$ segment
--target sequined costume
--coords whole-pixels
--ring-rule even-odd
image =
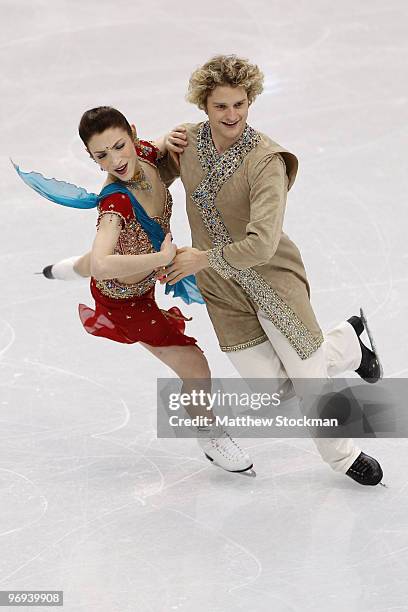
[[[309,286],[299,250],[282,230],[287,191],[295,180],[298,165],[296,157],[265,136],[247,125],[239,141],[219,156],[212,141],[209,123],[183,124],[187,131],[188,146],[180,157],[180,171],[169,156],[158,162],[163,181],[169,185],[179,174],[186,191],[187,209],[194,247],[209,252],[210,267],[197,273],[197,282],[204,299],[222,350],[227,352],[240,350],[268,341],[258,319],[257,312],[262,310],[291,344],[301,359],[307,359],[321,346],[323,337],[309,300]]]
[[[92,335],[104,337],[121,343],[134,343],[140,341],[153,346],[195,345],[197,340],[184,334],[186,318],[176,306],[167,310],[159,309],[154,297],[154,289],[156,282],[154,271],[144,279],[137,283],[127,284],[116,279],[98,280],[91,278],[91,292],[95,302],[95,310],[83,304],[79,304],[79,315],[85,330]],[[155,250],[149,237],[135,216],[131,201],[125,193],[110,193],[98,203],[98,213],[97,228],[103,215],[114,214],[121,218],[122,228],[113,254],[132,255],[153,253]],[[169,232],[169,227],[172,205],[171,195],[166,188],[166,198],[162,217],[153,217],[160,225],[165,233]],[[138,151],[139,156],[153,164],[156,160],[156,150],[147,143],[143,144],[144,149]]]
[[[210,266],[197,273],[197,282],[206,302],[208,312],[221,347],[239,374],[258,392],[257,378],[266,378],[271,391],[281,389],[281,381],[289,382],[306,414],[317,393],[320,398],[333,393],[329,377],[359,368],[362,355],[357,334],[348,322],[343,323],[323,337],[310,303],[308,282],[299,250],[282,230],[287,192],[295,180],[298,165],[296,157],[262,134],[246,126],[239,140],[222,154],[218,154],[211,137],[210,124],[206,122],[198,125],[185,124],[188,145],[180,157],[180,170],[169,155],[160,162],[162,179],[169,185],[179,174],[185,189],[193,246],[207,252]],[[313,439],[323,459],[335,470],[350,475],[361,452],[351,439],[318,437]],[[311,398],[309,379],[314,379]]]

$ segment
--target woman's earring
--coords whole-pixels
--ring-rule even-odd
[[[133,136],[133,140],[136,147],[140,147],[140,140],[138,138],[136,134]]]

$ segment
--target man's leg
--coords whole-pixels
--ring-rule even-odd
[[[225,353],[235,368],[242,378],[256,378],[287,379],[288,375],[270,341],[266,341],[258,345],[237,351],[233,351]]]
[[[347,371],[354,371],[359,367],[362,355],[359,341],[354,329],[348,322],[343,322],[325,334],[322,347],[328,377],[333,377]],[[228,357],[240,375],[245,378],[277,378],[284,379],[289,378],[282,363],[270,342],[265,342],[260,345],[239,351],[226,353]]]
[[[328,372],[325,351],[321,346],[312,356],[305,360],[301,359],[285,337],[261,311],[258,314],[258,318],[276,352],[283,364],[288,375],[292,380],[297,396],[302,400],[307,400],[307,392],[310,385],[315,393],[315,383],[307,380],[315,378],[321,381],[322,393],[326,392]],[[377,485],[381,480],[383,475],[380,464],[373,458],[360,451],[351,439],[321,438],[313,438],[316,445],[323,459],[336,471],[343,472],[361,484],[366,485]],[[344,338],[344,330],[339,335]],[[346,337],[349,331],[345,331]]]
[[[300,388],[302,378],[316,378],[327,379],[327,370],[324,351],[320,349],[313,354],[308,360],[301,360],[284,336],[279,332],[268,319],[258,316],[261,323],[270,340],[254,347],[226,354],[242,378],[258,378],[283,379],[289,375],[293,379],[293,382],[297,396],[302,397],[304,390]],[[337,439],[313,438],[315,443],[323,459],[336,471],[346,472],[361,452],[350,439]]]
[[[324,335],[324,341],[321,348],[324,354],[324,358],[327,368],[327,373],[329,377],[335,376],[347,371],[356,371],[360,364],[362,355],[359,341],[354,329],[348,322],[343,322]]]
[[[258,312],[258,318],[276,352],[284,366],[287,373],[292,380],[296,394],[300,400],[305,400],[306,389],[305,385],[306,379],[320,379],[322,383],[322,389],[324,393],[325,382],[328,378],[327,351],[322,346],[307,359],[302,360],[285,337],[262,312]],[[328,463],[333,470],[344,473],[350,468],[361,452],[351,439],[341,438],[312,438],[324,461]],[[334,351],[330,346],[336,346],[336,342],[328,343],[328,353],[332,355],[333,363],[340,363],[340,359],[334,360]],[[338,334],[341,340],[351,341],[346,331],[342,330]],[[349,326],[353,333],[353,329]]]
[[[258,345],[237,351],[227,352],[226,354],[235,368],[242,378],[251,379],[265,378],[270,380],[269,393],[279,393],[282,401],[292,399],[295,395],[293,385],[284,368],[270,341],[266,341]]]
[[[324,351],[328,370],[329,377],[332,377],[347,371],[354,371],[364,380],[370,383],[374,383],[381,379],[383,375],[382,369],[377,351],[364,314],[360,309],[360,316],[352,316],[347,321],[342,323],[325,335],[325,339],[322,347]],[[367,333],[371,348],[367,347],[360,338],[365,329]]]

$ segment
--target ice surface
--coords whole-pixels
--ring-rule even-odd
[[[102,176],[83,150],[76,131],[81,112],[93,106],[112,103],[134,121],[141,137],[152,138],[182,121],[199,121],[203,114],[183,100],[190,71],[216,52],[236,52],[260,64],[266,75],[266,90],[250,110],[250,123],[300,156],[300,174],[289,198],[285,228],[301,249],[311,282],[313,303],[323,329],[355,313],[364,305],[380,347],[386,376],[407,376],[407,124],[407,5],[401,0],[334,3],[316,0],[288,3],[262,0],[219,2],[131,2],[1,0],[1,197],[2,201],[0,339],[1,432],[0,443],[0,589],[64,589],[66,612],[259,612],[400,612],[408,609],[406,570],[408,556],[407,445],[404,440],[369,440],[363,448],[381,459],[389,488],[363,488],[323,465],[310,440],[242,440],[253,456],[258,476],[254,480],[221,472],[206,462],[193,440],[157,440],[155,436],[155,379],[170,372],[140,347],[119,345],[85,335],[75,310],[79,302],[92,304],[87,283],[57,283],[33,274],[50,262],[88,249],[94,233],[95,211],[69,210],[54,206],[28,190],[15,174],[9,156],[23,167],[98,190]],[[209,320],[200,305],[182,309],[194,317],[187,329],[204,347],[215,376],[236,376],[226,356],[220,353]],[[178,245],[190,244],[181,184],[174,185],[173,234]],[[171,300],[163,295],[159,302],[167,307]]]

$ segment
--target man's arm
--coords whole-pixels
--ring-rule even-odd
[[[163,157],[158,160],[157,164],[157,168],[159,172],[161,179],[167,188],[180,176],[180,166],[178,158],[178,154],[171,152],[167,152]]]
[[[277,153],[260,161],[254,168],[249,171],[250,191],[250,221],[246,227],[246,238],[222,247],[217,247],[204,252],[192,247],[185,247],[177,251],[177,256],[167,270],[166,275],[160,277],[162,283],[167,282],[173,284],[190,274],[194,274],[210,266],[221,276],[227,279],[232,277],[237,271],[265,263],[274,255],[280,240],[285,209],[288,182],[285,163]]]
[[[276,154],[262,160],[254,168],[249,171],[250,191],[250,221],[246,227],[246,237],[242,240],[224,246],[211,249],[207,252],[209,265],[225,278],[231,278],[237,270],[241,270],[264,264],[270,260],[276,251],[281,237],[286,201],[288,180],[286,173],[286,166],[280,155]]]
[[[165,184],[167,188],[170,186],[174,180],[180,176],[180,166],[179,157],[183,152],[188,143],[187,144],[186,128],[181,125],[176,127],[168,133],[156,139],[155,144],[160,151],[162,156],[158,161],[158,169],[162,180]]]

